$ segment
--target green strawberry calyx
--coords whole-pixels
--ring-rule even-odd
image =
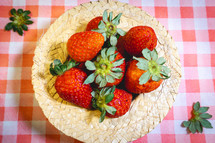
[[[18,32],[18,34],[22,36],[23,34],[23,30],[25,31],[29,30],[28,29],[27,25],[31,24],[34,22],[28,19],[32,18],[28,15],[31,13],[29,10],[27,10],[23,11],[23,9],[19,9],[17,10],[13,8],[13,9],[10,10],[10,12],[12,16],[9,19],[13,22],[9,22],[5,27],[5,30],[8,31],[12,29],[13,29],[14,32]]]
[[[61,75],[66,71],[76,66],[77,65],[79,65],[75,62],[77,61],[72,60],[66,61],[62,64],[60,60],[59,59],[55,59],[53,63],[50,64],[50,73],[54,76]]]
[[[139,69],[146,71],[147,72],[143,73],[139,79],[139,84],[142,85],[146,83],[151,79],[154,81],[160,81],[162,79],[167,79],[171,76],[169,76],[170,70],[167,66],[164,66],[164,65],[166,61],[163,57],[159,57],[158,59],[158,54],[156,50],[150,51],[150,50],[146,48],[142,50],[142,53],[144,58],[138,57],[140,58],[134,57],[132,58],[138,61],[138,63],[136,64]]]
[[[86,61],[85,64],[86,68],[91,71],[95,71],[91,74],[90,74],[84,82],[84,84],[88,84],[94,82],[98,84],[100,88],[103,87],[104,87],[108,84],[106,83],[114,83],[115,81],[115,79],[121,79],[123,75],[122,70],[122,69],[117,66],[119,66],[124,63],[124,58],[118,60],[114,62],[113,62],[115,59],[118,53],[115,53],[116,49],[116,47],[111,47],[109,48],[105,48],[101,50],[101,54],[98,56],[97,57],[96,61],[92,62],[93,61]]]
[[[110,12],[108,17],[108,13],[106,9],[103,14],[103,19],[99,22],[98,29],[93,29],[92,31],[98,32],[102,34],[104,36],[105,40],[110,39],[110,43],[112,46],[116,46],[117,42],[117,34],[122,35],[120,36],[124,36],[126,33],[126,32],[119,28],[117,28],[117,24],[118,26],[120,22],[120,18],[122,14],[123,13],[118,14],[116,17],[112,18],[113,16],[113,12]]]
[[[200,107],[200,103],[198,102],[196,102],[193,106],[193,112],[192,110],[193,115],[191,119],[187,121],[183,121],[183,126],[188,128],[193,134],[197,132],[202,133],[203,131],[203,127],[208,128],[213,128],[211,124],[207,119],[213,118],[211,117],[213,116],[207,113],[204,113],[208,111],[209,107]]]
[[[107,87],[103,88],[100,90],[96,89],[96,90],[91,92],[92,98],[93,96],[92,101],[92,106],[94,109],[98,109],[101,113],[101,115],[99,121],[100,123],[104,121],[106,113],[108,112],[109,114],[114,115],[116,113],[116,109],[114,107],[107,105],[110,101],[111,102],[114,97],[115,86],[111,87]]]

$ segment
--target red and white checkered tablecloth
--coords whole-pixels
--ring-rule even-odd
[[[133,142],[134,143],[188,143],[215,143],[215,0],[121,0],[119,1],[134,5],[146,11],[150,14],[155,17],[163,24],[173,37],[177,45],[181,60],[182,68],[182,78],[179,93],[173,107],[165,118],[153,131],[141,138]],[[34,97],[34,93],[31,82],[31,69],[33,62],[32,60],[37,41],[50,25],[57,18],[67,10],[82,3],[89,2],[89,0],[0,0],[0,92],[0,142],[5,143],[43,143],[47,142],[54,143],[70,143],[78,143],[79,141],[65,135],[49,123]],[[181,123],[191,117],[192,103],[200,100],[201,105],[210,107],[208,112],[214,116],[210,120],[214,128],[212,129],[204,129],[203,134],[188,134],[185,128],[181,127]],[[20,36],[16,33],[12,32],[4,31],[4,27],[9,21],[9,10],[12,8],[23,8],[32,12],[31,16],[34,22],[24,34],[24,36]]]

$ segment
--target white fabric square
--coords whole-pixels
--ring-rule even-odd
[[[8,67],[7,80],[20,80],[21,78],[21,76],[22,68],[18,67]]]
[[[171,30],[181,30],[182,29],[181,26],[181,19],[175,18],[168,18],[168,29]]]
[[[185,127],[181,127],[183,120],[174,120],[174,125],[175,129],[174,127],[175,134],[187,134],[187,131]]]
[[[143,8],[145,6],[150,6],[154,7],[154,1],[150,0],[142,0],[142,4]]]
[[[197,48],[197,54],[211,54],[211,50],[210,43],[208,42],[196,42]]]
[[[199,79],[213,79],[212,72],[212,71],[211,67],[198,67],[198,71]]]
[[[77,5],[77,0],[71,0],[73,1],[69,0],[65,0],[65,6],[77,6],[78,4]]]
[[[52,4],[51,0],[39,0],[39,5],[46,5],[51,6]]]
[[[200,7],[205,6],[205,0],[192,0],[193,6],[196,7]]]
[[[37,24],[37,28],[40,29],[46,29],[50,26],[51,20],[51,18],[44,18],[38,17],[40,18],[36,18],[38,19]]]
[[[4,121],[3,124],[3,129],[2,134],[5,135],[17,135],[17,121]]]
[[[187,106],[186,99],[186,93],[179,93],[176,97],[176,99],[173,105],[174,106]]]
[[[26,4],[26,0],[13,0],[13,6],[25,6]]]
[[[184,49],[183,42],[175,42],[176,46],[178,49],[179,54],[184,54]]]
[[[23,52],[23,42],[10,42],[9,47],[9,54],[22,54]]]
[[[179,0],[167,0],[167,6],[174,7],[179,7],[180,5],[179,1],[180,2]]]
[[[160,125],[159,123],[149,134],[161,134]]]
[[[214,106],[215,104],[215,93],[200,93],[200,97],[201,99],[200,103],[201,107],[205,106],[209,107],[207,106]],[[210,111],[210,108],[209,109]]]
[[[195,18],[194,20],[195,26],[195,30],[208,30],[208,23],[206,18]]]
[[[13,94],[15,93],[13,93],[9,94],[11,93],[7,93],[6,95],[5,93],[5,107],[15,107],[19,106],[19,102],[20,94],[18,93]]]

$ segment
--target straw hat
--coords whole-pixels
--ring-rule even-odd
[[[140,9],[124,3],[111,1],[104,1],[86,3],[68,10],[53,23],[41,39],[38,44],[35,51],[34,62],[32,69],[32,82],[35,93],[35,97],[48,120],[58,129],[67,135],[82,141],[95,143],[100,142],[126,142],[135,140],[145,135],[155,128],[163,119],[165,117],[172,106],[178,92],[181,75],[181,68],[179,56],[174,41],[167,31],[156,19]],[[61,61],[65,61],[68,54],[66,48],[67,41],[72,34],[85,30],[87,24],[92,18],[102,15],[105,8],[109,11],[113,11],[114,14],[123,13],[119,27],[126,31],[128,31],[131,27],[139,25],[146,25],[152,27],[155,31],[158,38],[158,42],[157,49],[159,56],[163,56],[167,60],[166,64],[171,70],[171,76],[168,80],[164,81],[158,89],[148,94],[141,94],[132,102],[130,110],[123,116],[115,119],[107,118],[101,124],[99,121],[100,111],[92,111],[76,106],[61,99],[55,90],[54,85],[56,77],[54,77],[50,74],[49,69],[50,64],[55,59],[60,59]]]

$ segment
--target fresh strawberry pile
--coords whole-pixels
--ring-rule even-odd
[[[61,98],[67,101],[82,107],[93,110],[94,109],[101,111],[99,122],[102,122],[106,116],[112,118],[116,118],[126,114],[130,107],[132,101],[132,97],[137,94],[150,92],[158,88],[162,82],[164,80],[169,78],[170,69],[164,65],[166,61],[163,57],[158,57],[158,54],[156,50],[157,42],[157,38],[153,28],[146,26],[137,26],[132,28],[126,32],[116,26],[120,24],[121,13],[114,17],[112,12],[108,13],[105,9],[103,16],[96,17],[89,22],[85,31],[73,34],[68,40],[67,45],[69,56],[64,63],[57,59],[50,65],[50,73],[57,77],[55,84],[55,89]]]

